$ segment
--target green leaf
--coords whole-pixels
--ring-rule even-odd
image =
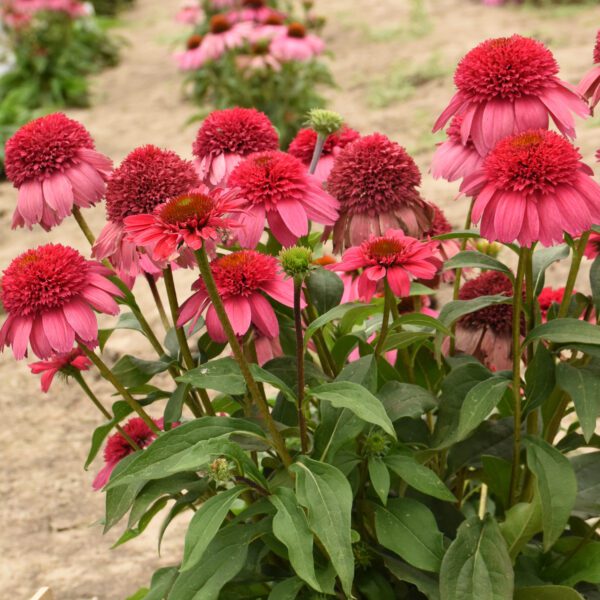
[[[593,301],[597,313],[600,309],[600,257],[597,256],[594,261],[590,269],[589,275]]]
[[[439,585],[438,581],[428,574],[414,568],[407,564],[390,558],[385,558],[385,565],[390,572],[399,580],[412,584],[429,600],[440,600],[439,591]]]
[[[383,386],[376,395],[381,401],[391,421],[395,422],[400,419],[406,417],[415,419],[420,418],[427,412],[437,407],[437,400],[433,394],[421,386],[394,381],[390,381]]]
[[[184,401],[189,391],[189,384],[179,383],[176,388],[176,389],[171,395],[165,407],[164,416],[165,430],[169,430],[171,425],[181,419]]]
[[[300,506],[292,490],[288,488],[279,487],[269,499],[276,508],[277,512],[273,519],[273,532],[276,538],[286,546],[292,568],[297,575],[317,591],[323,591],[318,581],[314,566],[313,545],[313,535],[309,527],[306,515]]]
[[[443,270],[462,268],[478,268],[488,270],[499,271],[509,276],[513,280],[514,276],[511,269],[498,260],[490,256],[477,251],[467,251],[460,252],[448,260],[444,263]]]
[[[178,567],[166,567],[157,570],[152,577],[150,589],[146,596],[144,596],[143,600],[163,600],[167,595],[178,575]]]
[[[457,300],[447,303],[442,309],[438,318],[446,327],[448,327],[465,315],[476,311],[486,307],[498,304],[506,304],[512,302],[512,298],[504,295],[491,295],[489,296],[481,296],[471,300]]]
[[[294,463],[290,468],[296,475],[296,495],[300,504],[306,508],[308,522],[311,529],[321,542],[329,557],[339,577],[346,595],[351,595],[354,572],[354,558],[351,545],[351,527],[352,491],[349,483],[345,476],[333,466],[315,461],[303,456],[302,461]]]
[[[454,441],[463,440],[486,418],[499,403],[510,383],[508,379],[497,377],[493,377],[476,385],[468,391],[460,410],[459,421]]]
[[[140,480],[158,479],[179,472],[195,470],[207,462],[210,456],[223,450],[226,438],[234,434],[245,435],[264,440],[264,433],[258,426],[247,420],[224,417],[202,417],[171,430],[160,435],[144,452],[136,453],[135,458],[128,466],[110,479],[109,487]]]
[[[187,383],[197,388],[215,390],[224,394],[243,395],[246,390],[245,380],[236,361],[232,358],[227,357],[215,360],[205,363],[177,378],[176,381]]]
[[[113,545],[112,548],[115,548],[137,537],[143,533],[156,515],[159,514],[166,505],[169,499],[165,498],[160,498],[141,516],[136,527],[128,527],[124,533],[120,537]]]
[[[194,568],[202,559],[208,546],[213,540],[234,503],[247,488],[242,486],[236,486],[224,492],[219,493],[203,503],[195,513],[191,520],[186,534],[182,566],[180,570],[184,572]]]
[[[206,556],[195,569],[180,573],[169,595],[169,600],[218,600],[222,588],[242,570],[246,561],[250,544],[253,539],[264,534],[264,521],[255,525],[239,525],[227,527],[219,531],[206,550]]]
[[[389,454],[383,459],[386,465],[395,473],[405,481],[408,485],[425,494],[439,499],[445,501],[455,502],[456,498],[450,491],[443,482],[432,470],[421,464],[412,456],[400,454]]]
[[[434,516],[428,508],[415,500],[407,498],[389,499],[388,507],[375,506],[375,527],[377,539],[382,546],[394,552],[410,564],[420,569],[433,572],[439,571],[444,551],[443,536],[438,529]]]
[[[542,531],[542,516],[540,503],[536,495],[531,503],[519,503],[515,505],[507,511],[504,522],[500,524],[500,530],[507,544],[509,555],[513,561],[514,561],[528,542],[536,535]]]
[[[581,582],[585,582],[593,584],[600,584],[600,542],[590,542],[586,543],[557,567],[552,569],[551,574],[552,580],[559,582],[567,586],[574,586]]]
[[[381,458],[375,457],[370,457],[368,463],[368,469],[371,482],[374,489],[384,506],[386,506],[390,488],[390,477],[388,469],[386,465]]]
[[[577,591],[572,588],[561,586],[546,585],[544,586],[537,586],[525,587],[515,590],[514,600],[585,600]]]
[[[318,314],[324,314],[333,308],[339,305],[344,291],[344,285],[338,274],[326,269],[320,269],[312,271],[306,280],[306,285],[312,301],[317,310]]]
[[[396,435],[393,425],[386,413],[381,401],[361,385],[347,381],[339,381],[326,384],[310,390],[309,394],[317,399],[331,403],[335,407],[348,409],[361,419],[378,426],[395,439]]]
[[[525,378],[526,382],[525,391],[527,401],[526,408],[528,412],[542,405],[553,390],[556,382],[555,363],[555,359],[545,345],[539,344],[536,350],[533,358],[526,371]]]
[[[577,481],[572,467],[568,459],[552,446],[538,438],[527,436],[524,441],[527,452],[527,463],[529,468],[535,476],[536,489],[540,499],[544,537],[544,552],[549,550],[562,533],[567,523],[576,500],[577,490]]]
[[[500,457],[487,455],[482,455],[481,460],[484,472],[483,471],[482,479],[487,485],[498,501],[505,507],[510,506],[510,485],[512,466],[511,462]]]
[[[117,423],[124,419],[127,415],[131,414],[132,410],[126,402],[122,401],[114,402],[112,409],[114,417],[109,421],[95,429],[92,436],[92,440],[89,452],[83,469],[87,469],[93,461],[97,455],[103,442]]]
[[[145,384],[157,374],[167,370],[172,362],[158,361],[147,361],[128,355],[124,355],[120,359],[112,368],[113,373],[125,387],[136,387]]]
[[[134,481],[108,490],[106,494],[105,503],[105,520],[104,533],[110,530],[126,513],[133,503],[138,493],[142,488],[145,482],[143,481]],[[112,472],[109,484],[113,482],[120,474],[128,468],[141,452],[137,452],[123,458],[116,466]]]
[[[435,330],[450,335],[450,330],[437,319],[431,316],[420,313],[409,313],[402,315],[397,319],[396,319],[390,328],[390,330],[400,327],[411,326]]]
[[[276,584],[272,589],[267,600],[295,600],[304,586],[304,582],[298,577],[292,577]]]
[[[571,397],[586,441],[589,442],[595,431],[599,411],[600,387],[600,378],[594,371],[584,368],[576,368],[567,363],[561,362],[556,367],[557,384]]]
[[[588,322],[573,318],[560,318],[545,323],[534,328],[527,336],[524,341],[524,345],[528,344],[541,339],[558,344],[564,344],[577,343],[593,345],[600,345],[600,327],[599,327]]]
[[[280,390],[291,402],[295,402],[296,398],[296,395],[292,389],[281,379],[272,373],[256,364],[250,364],[250,370],[256,381],[266,383]]]
[[[578,489],[574,510],[585,515],[596,516],[600,511],[600,452],[590,452],[592,453],[579,454],[571,457],[570,461],[575,473],[577,481]]]
[[[506,545],[495,520],[487,514],[482,522],[476,515],[460,524],[456,538],[449,547],[443,559],[440,575],[440,590],[441,600],[464,600],[468,599],[513,600],[514,578],[513,569]]]
[[[533,269],[534,295],[537,297],[544,286],[545,272],[548,267],[553,263],[568,257],[570,253],[570,248],[566,243],[560,245],[538,250],[533,253]]]

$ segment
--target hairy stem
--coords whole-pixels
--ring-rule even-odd
[[[294,317],[296,340],[297,389],[297,410],[302,452],[305,455],[308,451],[308,435],[304,403],[305,374],[304,355],[304,343],[303,334],[302,311],[301,307],[303,280],[299,277],[294,277]]]
[[[162,300],[155,280],[153,276],[145,272],[145,278],[147,282],[154,300],[165,331],[167,331],[170,329],[170,325]]]
[[[87,240],[92,246],[95,242],[96,238],[84,217],[83,216],[79,207],[73,204],[72,214]]]
[[[318,165],[319,160],[322,154],[323,148],[328,136],[320,133],[318,133],[314,151],[309,169],[309,174],[314,174]]]

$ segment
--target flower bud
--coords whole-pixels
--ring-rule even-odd
[[[294,247],[283,249],[280,253],[279,257],[284,272],[290,277],[294,278],[298,277],[302,278],[314,267],[312,253],[311,249],[303,246],[294,246]]]
[[[307,125],[321,135],[328,136],[340,130],[344,122],[342,116],[336,112],[324,109],[312,109],[308,114]]]

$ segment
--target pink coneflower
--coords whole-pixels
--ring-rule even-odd
[[[463,121],[463,117],[459,115],[453,118],[446,132],[448,138],[446,141],[439,144],[433,157],[431,167],[431,172],[434,178],[443,178],[451,182],[466,177],[478,169],[481,165],[483,161],[483,157],[479,154],[470,138],[463,144],[461,133],[461,126]]]
[[[308,219],[326,225],[334,225],[338,215],[338,202],[323,190],[319,180],[312,175],[308,174],[304,165],[296,158],[280,151],[270,151],[252,155],[236,167],[229,177],[228,185],[243,202],[241,207],[243,212],[237,217],[242,226],[237,233],[238,241],[242,247],[253,248],[257,245],[263,232],[266,218],[273,235],[284,246],[291,246],[301,237],[308,233]]]
[[[248,22],[244,22],[234,23],[227,15],[219,14],[214,16],[210,19],[209,32],[203,37],[201,48],[203,53],[207,60],[217,60],[228,50],[241,47],[247,40],[253,27],[252,23]]]
[[[293,279],[285,280],[276,259],[252,250],[243,250],[212,260],[211,267],[214,279],[235,333],[242,337],[252,325],[263,335],[271,339],[279,336],[279,325],[274,311],[264,294],[287,306],[293,306]],[[180,326],[192,320],[192,327],[204,310],[208,308],[205,319],[208,333],[213,340],[220,343],[225,343],[227,338],[214,308],[211,304],[203,282],[200,278],[193,286],[196,292],[182,305],[178,322]]]
[[[28,365],[33,374],[42,374],[41,381],[41,388],[42,392],[47,393],[57,373],[71,374],[75,370],[80,371],[84,371],[88,370],[92,363],[83,353],[79,348],[77,348],[68,353],[54,354],[48,359],[38,362],[32,363]]]
[[[93,490],[100,490],[107,484],[114,469],[121,460],[135,451],[127,440],[119,432],[112,434],[108,439],[104,451],[104,459],[105,465],[98,473],[92,484]],[[156,433],[152,431],[144,421],[140,417],[135,417],[128,420],[123,426],[124,433],[135,442],[140,449],[146,449],[157,437]],[[164,424],[163,419],[153,420],[159,429],[164,429]]]
[[[352,272],[362,268],[358,281],[358,291],[362,300],[369,303],[377,290],[378,282],[386,278],[393,293],[398,297],[405,297],[409,295],[410,289],[410,283],[412,279],[432,279],[438,271],[442,262],[436,257],[437,243],[420,241],[414,238],[405,236],[404,231],[389,229],[384,236],[371,238],[360,245],[349,249],[344,252],[341,262],[332,267],[333,271]]]
[[[228,16],[235,21],[247,21],[264,22],[272,18],[284,19],[284,14],[266,5],[265,0],[243,0],[241,10],[229,12]]]
[[[193,34],[188,39],[186,45],[186,50],[180,52],[176,52],[173,57],[179,68],[184,71],[195,70],[199,69],[206,61],[206,59],[201,47],[203,37],[198,34]]]
[[[414,161],[403,148],[383,135],[377,133],[359,139],[348,145],[337,156],[327,182],[327,189],[340,203],[340,217],[335,226],[333,234],[334,248],[336,252],[345,248],[358,245],[371,236],[380,236],[388,229],[402,228],[409,235],[418,237],[430,228],[433,216],[431,208],[421,197],[417,188],[421,181],[421,175]]]
[[[137,245],[145,248],[154,260],[161,262],[174,260],[180,256],[181,251],[187,249],[198,250],[208,243],[216,241],[221,233],[239,224],[225,215],[239,211],[239,202],[232,198],[232,194],[219,189],[209,192],[207,188],[195,190],[172,199],[156,207],[152,213],[128,216],[124,220],[125,231],[131,241]]]
[[[187,25],[197,25],[201,20],[203,16],[203,11],[200,5],[194,0],[190,0],[182,5],[175,17],[176,22]]]
[[[592,108],[596,106],[600,100],[600,29],[597,33],[593,56],[594,66],[583,78],[577,87],[578,92],[588,99]]]
[[[495,371],[512,369],[512,320],[513,312],[511,304],[496,304],[463,316],[459,321],[456,328],[456,350],[473,355],[491,369]],[[460,290],[458,299],[469,300],[483,296],[494,295],[505,295],[510,298],[514,294],[511,281],[505,274],[493,271],[488,271],[464,284]]]
[[[238,54],[235,58],[236,65],[241,72],[251,72],[259,70],[271,69],[277,72],[281,70],[281,64],[274,58],[270,52],[270,42],[260,41],[251,44],[247,53]]]
[[[284,35],[287,33],[287,27],[285,24],[285,19],[280,15],[272,12],[268,17],[260,22],[253,30],[250,34],[249,38],[251,42],[256,43],[267,40],[269,41],[276,37]]]
[[[589,259],[594,260],[600,253],[600,233],[593,231],[590,234],[588,242],[586,246],[585,252],[585,256]]]
[[[284,355],[281,346],[280,341],[278,336],[272,338],[267,336],[263,335],[255,327],[255,346],[258,364],[261,366],[273,359]]]
[[[285,33],[274,38],[271,45],[271,51],[274,57],[282,62],[291,61],[307,61],[322,53],[325,49],[325,45],[322,39],[315,35],[308,33],[304,25],[297,23],[292,23],[287,28]]]
[[[48,244],[26,252],[15,258],[4,272],[1,282],[0,299],[9,316],[0,330],[0,351],[6,346],[11,346],[16,359],[21,359],[26,355],[28,343],[39,358],[46,359],[55,354],[70,353],[76,340],[89,345],[96,345],[98,326],[94,311],[115,315],[120,311],[113,296],[122,297],[122,292],[106,278],[112,272],[97,262],[87,260],[72,248],[57,244]]]
[[[473,223],[481,222],[481,234],[490,241],[511,242],[516,239],[523,246],[529,246],[539,240],[546,246],[562,241],[564,231],[576,237],[600,220],[600,186],[590,177],[592,170],[581,162],[581,155],[571,143],[557,133],[545,130],[539,130],[522,133],[503,140],[487,157],[482,168],[464,180],[461,190],[470,195],[476,195],[472,216]]]
[[[204,121],[197,134],[193,147],[193,153],[197,160],[195,164],[201,177],[206,184],[214,186],[224,184],[235,167],[246,157],[253,153],[271,150],[276,150],[279,146],[279,137],[271,122],[265,114],[251,108],[236,108],[214,111]]]
[[[191,162],[183,160],[173,152],[150,145],[134,149],[114,172],[109,181],[106,194],[106,205],[108,222],[100,234],[93,248],[93,256],[101,259],[108,258],[117,269],[120,277],[130,286],[140,272],[159,274],[163,265],[154,264],[147,255],[139,251],[136,244],[126,238],[124,226],[124,220],[127,216],[151,213],[157,206],[174,197],[187,193],[201,184]]]
[[[321,156],[318,162],[314,175],[323,183],[327,180],[334,164],[335,159],[345,147],[359,138],[360,134],[356,131],[344,125],[339,131],[333,134],[329,135],[324,145]],[[302,129],[298,133],[290,145],[288,151],[292,155],[299,159],[308,167],[311,163],[317,140],[317,133],[312,129]]]
[[[5,154],[5,166],[7,177],[19,191],[18,203],[13,216],[12,227],[32,226],[38,222],[44,229],[49,230],[71,214],[73,206],[90,207],[102,199],[105,189],[105,181],[112,170],[112,160],[94,150],[94,143],[90,135],[82,125],[59,112],[32,121],[19,129],[6,143]]]
[[[454,114],[462,115],[461,133],[464,144],[470,137],[480,155],[485,156],[504,137],[533,129],[547,129],[550,116],[560,131],[570,137],[575,138],[573,113],[586,118],[589,114],[589,109],[579,94],[557,77],[558,66],[551,52],[541,42],[517,35],[506,38],[490,39],[480,44],[469,52],[460,62],[454,76],[457,92],[434,125],[434,131],[440,130]]]

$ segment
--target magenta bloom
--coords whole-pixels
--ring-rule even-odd
[[[571,138],[575,137],[573,113],[586,118],[589,114],[589,109],[579,94],[557,77],[558,66],[551,52],[541,42],[517,35],[506,38],[489,39],[472,49],[460,62],[454,76],[457,92],[434,125],[434,131],[441,129],[453,115],[462,115],[461,133],[463,145],[470,139],[481,156],[485,156],[505,137],[533,129],[547,129],[550,116],[561,132]]]
[[[276,59],[282,62],[291,61],[307,61],[322,53],[325,49],[325,45],[322,39],[315,35],[307,32],[305,26],[299,23],[292,23],[288,27],[285,33],[274,38],[271,44],[271,52]]]
[[[4,272],[1,282],[0,299],[9,316],[0,330],[0,351],[6,346],[11,346],[16,359],[22,359],[27,353],[28,343],[39,358],[46,359],[55,354],[70,353],[76,340],[92,346],[97,343],[98,326],[94,310],[113,315],[118,314],[119,309],[114,297],[122,297],[122,292],[106,278],[112,272],[99,263],[87,260],[72,248],[57,244],[49,244],[26,252],[15,258]]]
[[[581,162],[581,155],[571,143],[559,134],[545,130],[522,133],[503,140],[487,157],[482,168],[464,180],[461,190],[476,197],[472,215],[473,222],[480,223],[481,234],[491,241],[511,242],[517,240],[523,246],[529,246],[539,240],[546,246],[562,241],[564,231],[575,237],[590,229],[591,225],[600,221],[600,186],[591,178],[592,170]]]
[[[48,359],[38,362],[32,363],[28,365],[33,374],[42,374],[41,381],[41,388],[42,392],[47,393],[57,373],[61,372],[68,375],[74,371],[72,370],[84,371],[88,370],[92,363],[83,353],[79,348],[77,348],[68,353],[54,354]]]
[[[417,187],[421,181],[421,175],[414,161],[403,148],[383,135],[377,133],[359,139],[348,145],[337,156],[327,182],[327,189],[340,203],[340,217],[334,228],[333,235],[335,252],[360,244],[371,236],[380,236],[389,229],[401,228],[409,235],[418,237],[430,228],[433,216],[431,207],[420,195]]]
[[[221,233],[239,225],[233,219],[227,218],[226,214],[238,211],[239,202],[233,199],[231,193],[226,193],[219,189],[210,192],[205,188],[175,198],[156,207],[152,214],[129,215],[124,221],[125,231],[132,242],[145,248],[155,261],[161,262],[175,260],[187,248],[197,251],[208,242],[215,242]]]
[[[435,179],[442,178],[450,182],[466,177],[478,169],[481,165],[483,161],[483,157],[479,154],[470,138],[463,144],[461,132],[461,126],[463,121],[463,117],[459,115],[453,118],[447,130],[447,140],[439,144],[433,157],[431,167],[431,173]]]
[[[393,293],[398,297],[405,297],[409,295],[410,289],[410,283],[412,279],[432,279],[436,274],[441,266],[441,261],[436,257],[437,243],[421,241],[405,235],[403,231],[390,229],[382,237],[372,237],[360,245],[349,249],[344,252],[341,262],[331,268],[335,271],[350,272],[363,269],[358,281],[358,291],[363,301],[369,302],[376,293],[378,282],[386,278]]]
[[[246,157],[253,153],[271,150],[276,150],[279,146],[279,137],[271,122],[265,114],[254,109],[236,108],[214,111],[204,121],[197,134],[192,151],[197,160],[195,164],[200,176],[206,185],[220,185],[225,184],[233,169]]]
[[[597,105],[600,100],[600,29],[597,33],[593,56],[594,66],[583,78],[577,87],[577,91],[590,101],[592,109]]]
[[[228,187],[235,191],[237,198],[243,201],[241,205],[242,212],[237,218],[242,226],[237,233],[240,246],[253,249],[258,243],[263,232],[266,219],[275,238],[284,246],[291,246],[301,237],[308,233],[308,219],[326,225],[334,225],[338,216],[338,202],[323,190],[319,181],[315,176],[308,174],[302,162],[289,154],[277,151],[254,154],[238,165],[229,177]]]
[[[218,290],[235,333],[242,337],[252,325],[265,337],[272,339],[279,335],[279,326],[274,310],[264,294],[287,306],[293,306],[293,281],[289,279],[285,280],[276,259],[252,250],[243,250],[219,257],[211,262],[211,268]],[[214,308],[211,304],[202,279],[199,279],[192,288],[198,290],[182,305],[178,322],[179,327],[192,320],[192,327],[206,308],[206,324],[209,335],[216,342],[225,343],[227,338]]]
[[[121,460],[135,451],[126,439],[119,432],[112,434],[108,439],[104,451],[104,459],[105,465],[98,473],[92,484],[93,489],[97,491],[101,489],[107,484],[114,469]],[[157,437],[156,433],[152,431],[144,421],[140,417],[135,417],[128,420],[123,426],[123,430],[137,445],[141,449],[147,448]],[[164,424],[163,419],[153,420],[159,429],[164,429]]]
[[[38,222],[46,231],[57,225],[72,212],[73,205],[81,207],[90,207],[102,199],[105,189],[105,181],[112,170],[112,161],[94,149],[94,143],[90,135],[82,125],[59,112],[32,121],[19,129],[6,143],[5,167],[8,178],[19,191],[17,206],[13,216],[12,229],[25,226],[30,228]]]
[[[326,141],[314,175],[323,183],[327,180],[334,164],[334,160],[346,146],[359,138],[360,134],[354,130],[344,125],[341,130],[329,136]],[[290,145],[288,150],[289,154],[299,159],[308,167],[311,163],[317,140],[317,133],[312,129],[302,129],[298,133]]]
[[[100,234],[93,248],[93,255],[100,259],[108,258],[115,267],[119,275],[128,285],[132,285],[137,275],[143,272],[155,275],[160,273],[164,265],[153,262],[148,255],[138,249],[135,243],[131,242],[125,234],[124,221],[127,216],[152,213],[155,207],[174,197],[187,193],[201,184],[191,162],[183,160],[173,152],[150,145],[134,149],[114,172],[108,183],[106,195],[106,206],[108,222]]]

